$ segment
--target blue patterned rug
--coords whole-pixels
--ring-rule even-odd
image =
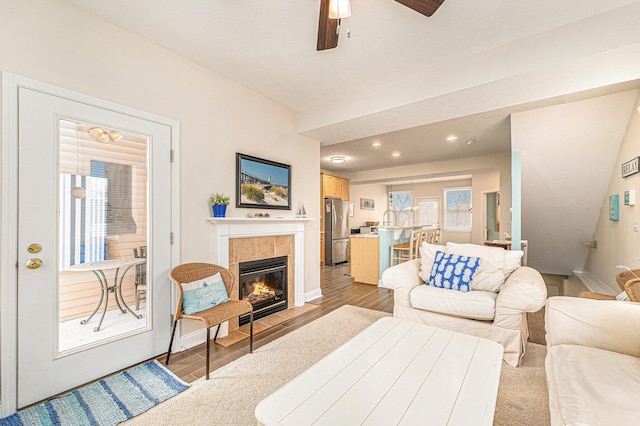
[[[66,395],[24,410],[0,420],[0,426],[36,425],[93,426],[114,425],[131,418],[168,399],[190,387],[158,362],[153,360],[74,391]]]

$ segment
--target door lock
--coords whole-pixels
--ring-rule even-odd
[[[38,269],[42,264],[42,260],[38,258],[32,258],[28,260],[26,264],[27,268],[32,269]]]
[[[42,250],[42,246],[41,245],[36,243],[33,243],[28,246],[27,251],[32,254],[34,254],[39,252]]]

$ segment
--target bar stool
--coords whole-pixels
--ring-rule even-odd
[[[411,230],[409,242],[400,244],[391,245],[390,266],[410,260],[418,257],[418,252],[420,244],[421,229],[415,229]],[[394,262],[399,261],[396,263]]]

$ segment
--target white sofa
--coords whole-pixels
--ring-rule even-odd
[[[545,315],[547,350],[545,365],[549,395],[549,405],[552,425],[640,425],[640,303],[595,300],[571,297],[552,297],[547,301]]]
[[[532,268],[519,266],[521,252],[469,244],[449,244],[445,246],[436,246],[425,244],[420,249],[421,257],[389,268],[382,273],[381,286],[394,290],[394,317],[405,319],[493,340],[504,345],[504,360],[512,366],[518,366],[528,335],[526,313],[540,311],[546,300],[546,287],[540,274]],[[464,292],[425,285],[437,250],[479,257],[483,260],[471,284],[471,291]]]

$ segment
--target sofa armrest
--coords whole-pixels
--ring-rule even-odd
[[[556,296],[548,299],[546,306],[545,319],[546,339],[548,347],[563,344],[578,345],[598,348],[638,357],[640,357],[640,303],[586,299],[582,298]]]
[[[547,295],[546,286],[542,277],[538,271],[532,268],[523,266],[516,269],[507,279],[505,283],[501,288],[496,299],[496,314],[494,320],[494,325],[505,328],[520,329],[521,318],[521,314],[527,312],[537,312],[544,306]]]
[[[382,275],[380,288],[382,287],[394,290],[394,305],[401,306],[410,307],[409,292],[418,285],[424,284],[417,273],[420,271],[420,259],[412,259],[412,260],[393,266],[385,270]]]

